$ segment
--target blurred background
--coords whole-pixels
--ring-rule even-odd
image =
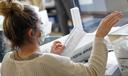
[[[128,20],[127,18],[128,2],[127,0],[19,0],[19,1],[34,5],[39,7],[40,11],[43,10],[47,10],[49,19],[52,23],[52,33],[64,35],[70,34],[69,33],[73,27],[72,22],[71,16],[70,13],[70,9],[74,7],[79,7],[81,14],[82,21],[84,29],[87,32],[94,32],[99,23],[102,18],[108,14],[113,11],[126,11],[125,14],[124,18],[118,23],[118,27],[119,26],[126,24]]]

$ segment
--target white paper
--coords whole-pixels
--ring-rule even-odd
[[[124,36],[122,35],[127,36],[128,34],[128,24],[125,25],[120,27],[120,29],[118,29],[110,33],[109,35],[117,35]]]
[[[65,46],[64,52],[60,55],[63,55],[70,56],[71,52],[70,54],[69,51],[73,51],[77,46],[85,34],[85,32],[84,32],[82,24],[80,15],[79,8],[75,7],[71,9],[72,20],[73,22],[74,27],[70,33],[67,39],[64,44]]]
[[[41,25],[41,29],[42,29],[44,34],[47,35],[51,33],[52,24],[53,23],[49,21],[48,15],[46,10],[42,10],[44,11],[41,11],[40,10],[39,15],[43,24]]]
[[[0,30],[3,30],[3,24],[4,18],[1,14],[0,16]]]
[[[64,44],[65,46],[64,52],[60,55],[68,54],[67,55],[67,57],[69,53],[67,52],[72,51],[77,47],[77,46],[85,34],[85,32],[81,29],[77,28],[74,28],[69,35]]]

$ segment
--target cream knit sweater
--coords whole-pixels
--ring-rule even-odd
[[[91,56],[88,63],[85,64],[81,63],[74,63],[74,62],[70,60],[70,58],[53,54],[49,53],[45,53],[40,56],[30,60],[23,61],[19,61],[15,60],[9,56],[13,53],[11,52],[7,53],[3,60],[2,65],[1,72],[1,76],[104,76],[106,64],[107,58],[107,51],[106,47],[104,43],[104,39],[100,38],[96,38],[93,45],[93,49],[91,55]]]

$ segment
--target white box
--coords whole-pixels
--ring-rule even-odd
[[[122,76],[128,76],[128,24],[121,27],[121,28],[113,32],[112,32],[108,35],[112,44],[114,51],[116,55],[116,57],[118,61],[120,70],[121,70]]]

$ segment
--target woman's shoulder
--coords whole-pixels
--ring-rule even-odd
[[[13,55],[13,52],[10,52],[6,53],[6,55],[4,57],[3,61],[13,61],[17,63],[22,63],[26,62],[24,63],[29,62],[42,62],[44,61],[48,62],[46,61],[51,62],[56,61],[59,62],[64,61],[68,61],[71,59],[69,57],[61,56],[56,54],[50,53],[45,53],[41,54],[37,57],[33,59],[29,60],[22,61],[18,61],[12,58],[11,59],[11,55]]]
[[[50,53],[43,53],[40,57],[41,59],[54,60],[62,60],[60,61],[65,60],[70,60],[70,58],[65,56],[61,56],[56,54]]]
[[[9,60],[10,60],[10,56],[14,53],[12,52],[7,52],[7,54],[6,52],[2,61],[3,62]]]
[[[12,53],[13,55],[13,52],[8,52],[6,53],[5,54],[4,59],[9,58]]]
[[[38,61],[40,61],[38,62],[49,64],[49,63],[52,64],[58,64],[58,65],[62,64],[66,64],[71,62],[73,61],[69,58],[71,57],[61,56],[56,54],[48,53],[44,53],[43,55],[42,53],[42,57],[41,55]]]

